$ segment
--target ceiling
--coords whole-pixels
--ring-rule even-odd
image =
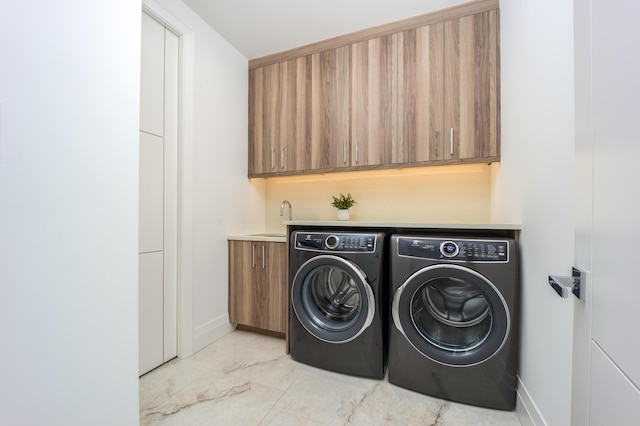
[[[249,60],[363,29],[434,11],[467,2],[467,0],[296,0],[182,0]]]

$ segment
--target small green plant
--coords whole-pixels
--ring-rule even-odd
[[[350,193],[345,196],[344,194],[340,193],[340,197],[338,197],[332,196],[333,200],[331,203],[332,206],[336,208],[341,210],[345,210],[351,208],[356,202],[352,197]]]

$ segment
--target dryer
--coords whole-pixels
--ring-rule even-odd
[[[388,379],[390,383],[425,394],[445,399],[493,409],[513,410],[515,406],[516,377],[519,357],[518,343],[519,268],[516,241],[508,238],[489,238],[449,236],[392,235],[390,251],[391,258],[392,324],[389,331]]]
[[[317,231],[296,231],[291,234],[290,257],[290,274],[292,278],[290,292],[289,336],[290,354],[297,361],[323,369],[369,378],[383,378],[385,371],[386,349],[386,320],[388,308],[385,302],[385,237],[384,233]]]

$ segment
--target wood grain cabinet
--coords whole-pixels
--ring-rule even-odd
[[[286,330],[287,302],[286,297],[286,268],[287,244],[279,242],[249,241],[229,240],[229,313],[231,322],[248,327],[284,334]]]
[[[310,118],[309,109],[307,58],[300,58],[249,70],[249,175],[271,174],[309,170],[310,166],[307,151],[310,130],[305,122]]]
[[[311,61],[310,79],[308,83],[310,87],[310,103],[311,107],[309,121],[311,128],[311,136],[309,145],[306,149],[310,158],[310,170],[317,170],[338,169],[350,166],[349,148],[350,128],[350,50],[347,46],[317,53],[310,55]]]
[[[497,9],[402,32],[399,36],[398,81],[399,136],[393,152],[393,163],[418,164],[425,163],[490,162],[499,160],[499,80],[498,33],[499,17]]]
[[[304,55],[298,58],[252,68],[250,72],[249,121],[249,177],[263,177],[291,174],[396,167],[499,161],[500,144],[499,99],[499,10],[491,9],[435,21],[423,26],[412,25],[407,29]]]
[[[392,162],[392,150],[397,137],[397,89],[396,85],[397,61],[397,34],[391,34],[351,45],[351,74],[352,78],[351,93],[352,112],[351,117],[351,166],[375,166],[388,164]]]

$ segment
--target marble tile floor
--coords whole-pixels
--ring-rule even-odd
[[[295,361],[285,354],[285,339],[236,330],[184,360],[175,359],[140,378],[140,425],[179,425],[183,426],[206,425],[408,425],[489,425],[494,426],[521,425],[515,413],[480,408],[454,403],[423,395],[391,385],[385,380],[372,380],[334,373],[311,367]]]

